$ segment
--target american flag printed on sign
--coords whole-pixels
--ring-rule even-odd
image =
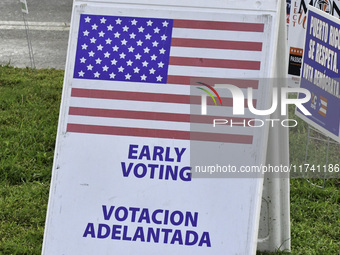
[[[223,131],[219,132],[215,129],[207,132],[195,131],[190,124],[211,125],[214,118],[231,118],[222,113],[212,116],[200,115],[201,96],[191,94],[190,85],[199,86],[198,82],[223,83],[233,84],[243,88],[251,87],[258,90],[258,81],[247,81],[245,77],[260,78],[261,58],[263,49],[264,23],[233,22],[198,20],[178,20],[154,18],[107,16],[81,14],[80,21],[67,130],[69,132],[145,137],[251,144],[254,136],[249,128],[234,129],[236,133]],[[232,106],[232,99],[222,97],[223,108]],[[196,105],[198,110],[194,115],[189,105]],[[213,105],[212,100],[208,101],[208,105]],[[235,118],[241,121],[245,119]]]

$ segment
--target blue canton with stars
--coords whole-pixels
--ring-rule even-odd
[[[89,15],[82,14],[80,18],[80,23],[76,56],[74,74],[74,78],[136,82],[159,83],[166,83],[168,70],[170,48],[173,22],[169,19],[144,18]]]

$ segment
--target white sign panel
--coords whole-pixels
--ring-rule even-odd
[[[253,104],[259,109],[268,109],[271,87],[259,79],[269,77],[272,71],[275,14],[252,14],[225,10],[219,11],[206,9],[108,4],[83,4],[79,1],[74,7],[56,150],[43,249],[43,254],[222,254],[253,254],[256,247],[263,179],[259,178],[235,178],[242,168],[263,164],[265,160],[267,139],[267,124],[262,128],[254,128],[251,123],[254,116],[247,107],[244,115],[233,119],[232,94],[220,85],[231,84],[246,94],[248,86],[253,89]],[[228,120],[229,125],[213,126],[216,118]],[[205,104],[203,99],[207,99],[206,114],[202,114]]]

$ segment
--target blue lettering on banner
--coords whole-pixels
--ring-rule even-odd
[[[178,245],[206,247],[211,247],[210,233],[206,231],[200,232],[192,229],[198,227],[198,212],[183,212],[179,210],[172,211],[161,209],[151,210],[147,208],[128,207],[120,206],[119,207],[102,205],[103,218],[106,221],[112,220],[114,224],[95,223],[89,222],[85,228],[83,236],[85,238],[109,239],[116,240],[169,244]],[[124,225],[116,224],[116,222],[125,222],[130,223],[142,223],[168,226],[167,228],[138,226]],[[172,229],[171,226],[182,226],[182,229]]]
[[[122,171],[123,177],[135,176],[137,178],[145,178],[165,180],[174,180],[191,181],[191,166],[181,166],[170,164],[160,164],[158,162],[181,163],[182,157],[186,150],[186,148],[182,148],[174,147],[175,148],[167,147],[155,146],[151,148],[147,145],[140,146],[135,144],[130,144],[128,152],[128,160],[143,160],[143,162],[121,162]],[[159,164],[153,163],[145,163],[145,161],[157,162]]]
[[[130,144],[129,146],[128,159],[137,159],[141,160],[143,159],[155,161],[177,162],[181,162],[182,158],[183,155],[186,150],[186,148],[176,148],[178,147],[173,148],[175,153],[171,152],[171,147],[165,147],[165,148],[158,146],[154,146],[152,150],[148,145],[144,145],[139,149],[139,145]]]

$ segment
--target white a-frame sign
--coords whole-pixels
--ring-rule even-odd
[[[257,246],[263,183],[263,176],[258,174],[244,174],[241,167],[265,165],[269,127],[266,122],[261,128],[253,128],[251,124],[254,116],[246,106],[244,115],[234,117],[232,95],[224,86],[230,85],[245,95],[248,87],[253,89],[253,102],[257,109],[267,109],[270,105],[271,86],[261,79],[275,76],[280,6],[277,1],[234,1],[138,0],[122,1],[74,1],[64,85],[43,248],[43,254],[205,254],[254,254]],[[218,119],[229,124],[217,126]],[[258,123],[265,117],[257,115]]]

